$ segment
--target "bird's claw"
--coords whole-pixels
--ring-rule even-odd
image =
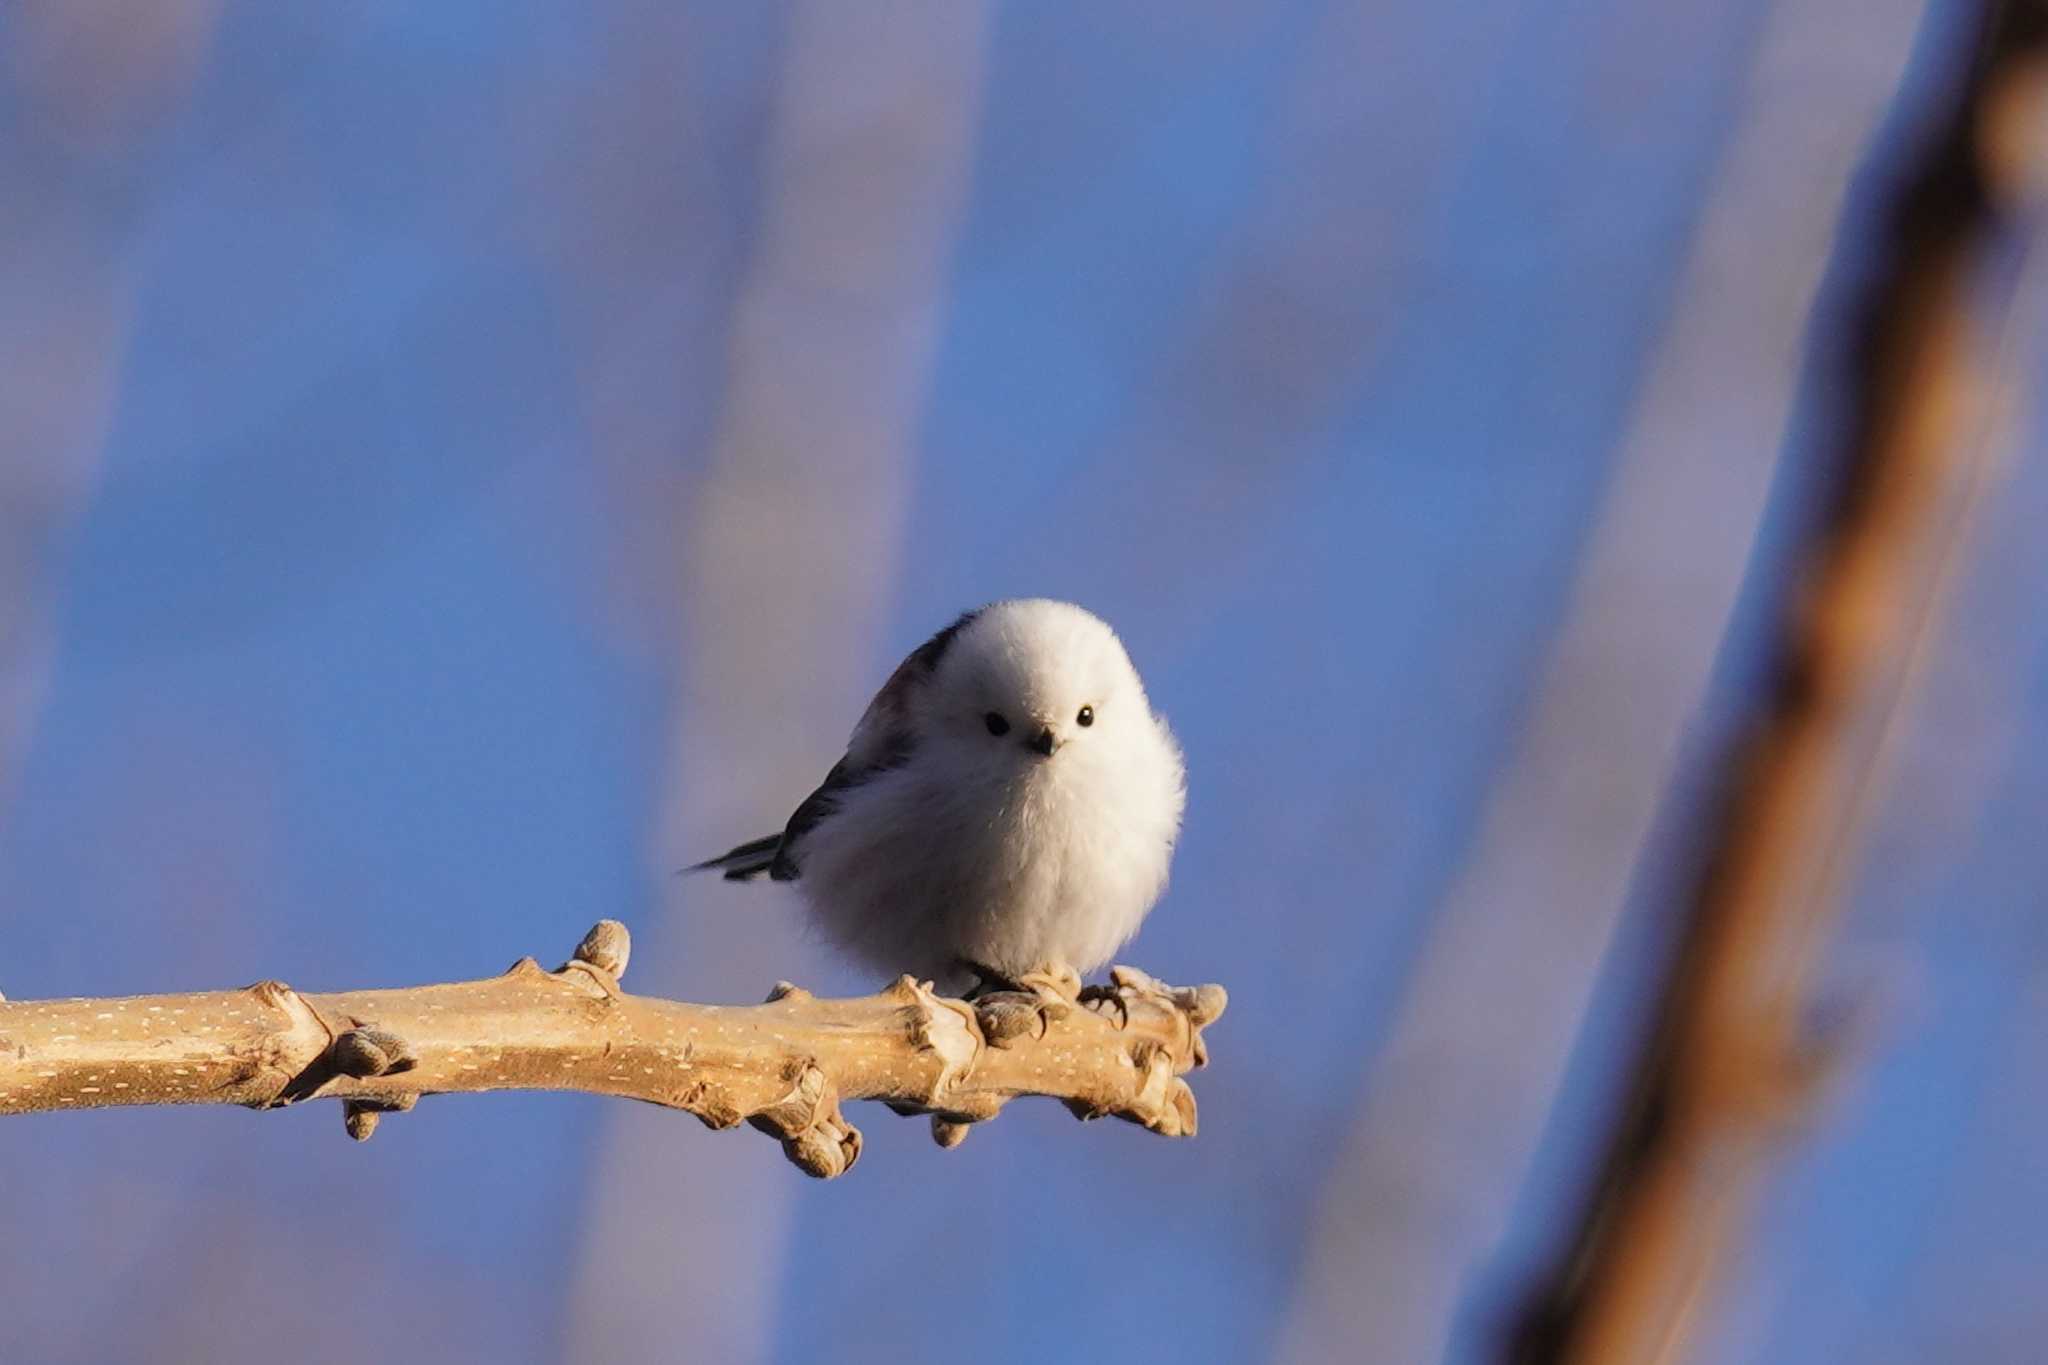
[[[984,1040],[991,1046],[1002,1048],[1021,1036],[1042,1037],[1054,1017],[1053,1006],[1035,992],[1012,991],[984,994],[972,1001]]]
[[[1051,1025],[1066,1017],[1081,989],[1078,975],[1069,967],[1053,963],[1024,974],[1007,990],[989,991],[970,996],[985,1040],[992,1046],[1005,1047],[1013,1040],[1021,1036],[1043,1037]]]
[[[1109,1009],[1113,1006],[1116,1012],[1115,1026],[1120,1030],[1127,1028],[1130,1021],[1130,1010],[1124,998],[1122,984],[1108,986],[1091,984],[1082,986],[1078,994],[1078,1003],[1105,1018],[1109,1017]]]

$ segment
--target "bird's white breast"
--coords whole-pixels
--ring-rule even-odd
[[[882,773],[846,794],[838,810],[807,836],[800,883],[828,936],[878,967],[960,984],[963,963],[978,963],[1012,977],[1054,961],[1087,971],[1102,964],[1130,938],[1163,889],[1183,801],[1179,755],[1166,731],[1146,718],[1149,733],[1133,734],[1123,744],[1070,745],[1052,758],[1000,776],[952,771],[929,761]]]

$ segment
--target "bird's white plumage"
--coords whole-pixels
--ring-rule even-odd
[[[856,727],[847,758],[792,821],[775,852],[780,877],[793,873],[823,932],[881,974],[904,972],[958,986],[982,969],[1011,978],[1053,962],[1092,971],[1129,940],[1164,889],[1185,800],[1183,759],[1168,726],[1155,715],[1124,647],[1106,623],[1072,603],[1033,599],[1001,602],[971,614],[904,661]],[[739,850],[707,866],[734,868]],[[992,735],[993,714],[1007,729]]]

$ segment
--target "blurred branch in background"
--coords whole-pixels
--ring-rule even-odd
[[[1117,968],[1110,987],[1084,987],[1072,973],[1032,974],[1021,990],[952,1001],[906,976],[876,997],[826,1001],[783,982],[759,1007],[702,1006],[627,995],[618,988],[631,948],[623,924],[601,920],[560,970],[547,973],[529,956],[496,978],[423,987],[314,995],[268,980],[239,991],[102,999],[0,1002],[0,1115],[128,1105],[227,1103],[265,1110],[317,1098],[339,1098],[350,1136],[367,1140],[384,1113],[411,1110],[421,1095],[509,1089],[574,1090],[630,1098],[694,1113],[713,1129],[747,1123],[780,1139],[790,1160],[812,1176],[835,1177],[855,1164],[863,1139],[839,1112],[841,1099],[880,1099],[900,1113],[930,1113],[939,1145],[951,1148],[1013,1098],[1031,1093],[1059,1098],[1080,1118],[1119,1116],[1166,1136],[1193,1136],[1196,1104],[1181,1074],[1207,1061],[1202,1031],[1227,1004],[1220,986],[1174,989],[1129,968]]]
[[[1402,984],[1400,1005],[1370,1066],[1345,1150],[1322,1183],[1308,1255],[1278,1354],[1284,1361],[1325,1362],[1373,1341],[1376,1360],[1441,1360],[1478,1350],[1540,1253],[1516,1230],[1578,1212],[1563,1197],[1529,1217],[1516,1204],[1549,1184],[1541,1150],[1605,963],[1629,954],[1626,923],[1661,797],[1680,769],[1688,723],[1699,711],[1757,533],[1794,402],[1803,336],[1854,170],[1895,93],[1920,15],[1918,0],[1793,0],[1772,6],[1753,35],[1729,6],[1659,7],[1657,24],[1686,23],[1691,45],[1717,56],[1722,73],[1695,78],[1744,91],[1700,200],[1668,300],[1661,305],[1597,508],[1591,511],[1560,622],[1533,676],[1511,745],[1488,774],[1485,805]],[[1853,17],[1859,42],[1838,41]]]
[[[674,592],[680,608],[667,788],[657,799],[649,860],[666,905],[685,893],[671,875],[690,848],[756,822],[838,747],[860,704],[904,557],[917,439],[979,122],[989,7],[979,4],[837,5],[810,0],[786,7],[640,6],[678,25],[679,45],[648,44],[640,22],[615,28],[635,87],[606,110],[610,165],[573,269],[606,272],[585,373],[604,463],[621,481],[612,509],[633,543],[656,548],[616,576],[627,592]],[[777,1288],[793,1215],[790,1187],[729,1146],[681,1168],[663,1115],[612,1110],[590,1171],[562,1350],[567,1362],[657,1357],[673,1351],[675,1321],[690,1322],[693,1349],[709,1360],[765,1357],[778,1330]],[[802,945],[791,918],[737,909],[730,886],[690,887],[690,914],[657,917],[641,935],[650,978],[684,994],[784,966]],[[672,304],[643,302],[654,279],[726,289],[687,337],[670,334]],[[693,106],[668,150],[646,137],[645,110],[667,108],[681,93]],[[663,168],[677,161],[734,170],[677,193]],[[704,467],[660,497],[677,450],[704,451]],[[675,1254],[675,1228],[694,1228],[711,1254]],[[691,258],[722,232],[731,243],[708,269]],[[680,387],[690,396],[669,411],[649,398]],[[680,82],[672,65],[680,51],[698,67]],[[633,258],[618,259],[618,240],[637,244]]]
[[[1727,797],[1695,913],[1621,1134],[1565,1271],[1528,1320],[1515,1355],[1531,1361],[1643,1362],[1681,1359],[1778,1141],[1843,1068],[1849,1030],[1816,1036],[1815,970],[1837,915],[1840,884],[1883,776],[1892,726],[1923,658],[1952,565],[1993,471],[1988,431],[2000,334],[2018,288],[2003,228],[2039,194],[2048,157],[2048,4],[1989,4],[1974,59],[1952,110],[1900,188],[1884,261],[1857,331],[1853,399],[1833,497],[1785,594],[1780,665],[1757,718],[1728,760]]]
[[[0,208],[0,297],[5,297],[9,326],[0,329],[0,367],[10,378],[0,389],[0,811],[4,808],[31,735],[54,644],[47,620],[51,562],[92,489],[104,455],[134,304],[139,229],[147,221],[149,175],[207,53],[220,7],[212,0],[133,14],[117,0],[40,0],[9,7],[0,58],[0,162],[9,168],[9,192]]]

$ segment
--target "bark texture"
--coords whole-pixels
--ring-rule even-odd
[[[810,1175],[834,1177],[854,1165],[863,1139],[839,1109],[844,1100],[881,1100],[900,1113],[929,1113],[937,1141],[949,1147],[1021,1094],[1057,1097],[1081,1118],[1120,1117],[1167,1136],[1193,1136],[1197,1107],[1182,1074],[1207,1060],[1202,1032],[1225,1008],[1222,987],[1172,988],[1132,968],[1113,968],[1111,985],[1085,988],[1070,970],[1028,975],[1021,990],[959,1001],[906,976],[873,997],[827,1000],[783,982],[758,1006],[700,1005],[626,994],[619,986],[631,945],[625,926],[609,919],[596,925],[569,961],[550,973],[529,956],[493,978],[407,988],[312,994],[269,980],[239,990],[120,998],[0,1001],[0,1115],[121,1105],[223,1103],[266,1109],[324,1097],[341,1100],[348,1134],[365,1140],[385,1113],[410,1109],[421,1095],[506,1089],[574,1090],[631,1098],[690,1112],[714,1129],[746,1123],[779,1139],[790,1159]]]

